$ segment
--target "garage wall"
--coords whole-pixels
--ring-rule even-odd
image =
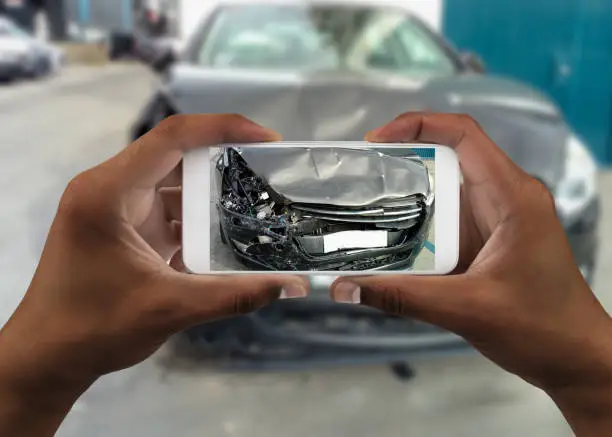
[[[132,28],[132,0],[64,0],[67,21],[81,24],[105,30],[115,30],[117,29],[128,30]]]
[[[217,6],[218,2],[213,0],[180,0],[179,11],[178,13],[180,26],[179,31],[180,39],[185,40],[189,38],[193,32],[195,32],[203,16],[207,15],[209,12]]]
[[[444,32],[460,49],[476,52],[483,57],[491,73],[506,76],[529,84],[550,96],[562,108],[564,116],[575,130],[588,144],[600,163],[612,166],[612,31],[612,1],[605,0],[446,0]]]
[[[443,0],[411,0],[407,1],[397,2],[402,4],[431,26],[438,31],[442,31],[444,2]]]

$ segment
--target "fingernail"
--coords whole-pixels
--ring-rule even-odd
[[[283,286],[279,299],[283,300],[286,299],[292,299],[305,298],[307,295],[306,289],[301,286],[293,284]]]
[[[269,142],[277,142],[282,141],[282,137],[278,132],[268,129],[266,129],[267,137],[266,141]]]
[[[282,139],[281,135],[279,133],[272,129],[266,127],[259,124],[254,123],[253,127],[257,132],[259,134],[266,137],[266,141],[272,142],[279,141]]]
[[[378,133],[380,129],[378,129],[367,133],[365,137],[365,140],[369,142],[373,142],[376,140],[377,136]]]
[[[374,142],[379,138],[380,134],[384,132],[387,127],[387,125],[385,125],[369,132],[366,134],[365,139],[367,141]]]
[[[341,282],[335,287],[334,294],[334,299],[337,303],[356,304],[361,304],[361,288],[356,284],[349,282]]]

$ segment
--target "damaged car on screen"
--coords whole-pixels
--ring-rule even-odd
[[[427,239],[432,221],[434,194],[428,168],[415,153],[392,156],[380,150],[340,148],[226,148],[216,162],[219,197],[216,205],[219,213],[221,239],[241,261],[255,270],[315,271],[403,270],[412,268]]]

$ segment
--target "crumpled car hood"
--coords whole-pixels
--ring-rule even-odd
[[[384,202],[408,197],[417,194],[428,195],[430,188],[427,169],[423,164],[404,157],[386,155],[378,151],[365,149],[289,147],[283,149],[275,148],[255,148],[244,147],[236,148],[254,173],[266,181],[270,188],[283,197],[290,203],[302,203],[354,207],[373,206]]]

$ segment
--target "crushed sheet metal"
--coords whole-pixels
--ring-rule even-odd
[[[266,181],[274,191],[294,203],[320,204],[347,207],[364,207],[383,203],[387,201],[417,195],[427,196],[429,192],[429,180],[426,167],[410,159],[398,156],[391,156],[369,149],[326,148],[290,147],[284,148],[245,148],[237,149],[253,172]]]

